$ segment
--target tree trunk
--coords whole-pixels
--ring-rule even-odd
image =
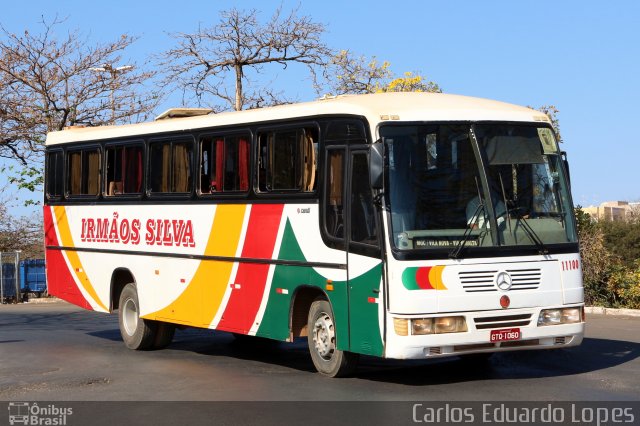
[[[242,110],[243,105],[242,84],[242,65],[235,63],[236,82],[235,105],[236,112]]]

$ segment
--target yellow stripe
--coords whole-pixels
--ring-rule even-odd
[[[213,261],[201,261],[190,283],[177,299],[168,306],[156,312],[143,316],[152,319],[168,319],[172,321],[187,324],[208,326],[215,316],[222,302],[231,274],[233,266],[233,262]],[[239,242],[246,209],[246,205],[217,205],[207,245],[204,255],[211,256],[235,257]]]
[[[88,295],[106,312],[110,311],[99,298],[84,269],[77,252],[73,251],[65,251],[73,272]],[[57,225],[61,240],[60,242],[62,246],[69,247],[75,247],[69,226],[65,206],[55,206],[54,208],[55,221]]]
[[[443,271],[445,266],[441,265],[433,266],[429,272],[429,280],[432,286],[437,290],[447,290],[447,289],[443,282],[442,277]]]

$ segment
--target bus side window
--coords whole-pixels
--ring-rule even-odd
[[[343,185],[344,179],[344,150],[328,150],[327,155],[325,201],[326,210],[325,213],[325,221],[326,231],[330,237],[341,239],[345,237],[344,230]]]
[[[113,146],[106,149],[106,168],[107,196],[113,196],[127,194],[140,194],[142,189],[143,164],[142,160],[143,150],[141,146]]]
[[[46,170],[47,185],[46,190],[46,194],[47,198],[52,199],[59,198],[63,193],[63,151],[53,151],[47,153]]]
[[[215,137],[210,136],[202,137],[200,145],[200,193],[204,194],[224,192],[246,192],[249,188],[249,159],[250,135],[237,136]]]
[[[369,166],[367,154],[363,152],[353,153],[352,159],[351,180],[351,203],[350,207],[351,215],[350,221],[351,227],[351,241],[353,242],[374,245],[378,244],[373,195],[368,179],[364,178],[369,176]]]
[[[310,128],[300,128],[302,129],[283,130],[261,133],[258,137],[258,188],[259,192],[286,191],[313,192],[316,187],[317,130]]]
[[[191,168],[192,146],[192,142],[159,142],[150,144],[149,177],[149,186],[152,193],[184,193],[191,192],[192,173]]]
[[[71,195],[89,195],[98,196],[101,190],[100,187],[101,178],[100,173],[100,148],[94,148],[92,149],[85,149],[77,151],[68,152],[67,162],[68,182],[68,193]]]

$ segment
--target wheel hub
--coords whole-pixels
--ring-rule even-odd
[[[335,335],[334,326],[330,316],[326,313],[323,312],[314,324],[313,333],[313,339],[315,348],[317,352],[324,360],[330,360],[335,350]]]
[[[133,336],[137,328],[138,320],[139,320],[137,306],[133,299],[127,299],[123,307],[123,323],[125,331],[128,335]]]

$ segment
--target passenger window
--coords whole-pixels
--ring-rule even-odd
[[[249,188],[249,166],[250,160],[249,151],[249,135],[229,136],[224,137],[206,136],[201,138],[200,149],[200,194],[206,194],[224,192],[246,192]]]
[[[351,184],[351,205],[350,209],[351,213],[351,242],[373,245],[378,245],[377,229],[373,199],[373,194],[367,178],[369,175],[369,167],[367,154],[363,152],[359,153],[354,153],[352,157]]]
[[[143,166],[143,150],[142,146],[111,146],[106,149],[106,177],[107,185],[106,192],[107,196],[113,196],[131,194],[140,194],[142,190]]]
[[[260,133],[258,137],[259,165],[258,188],[260,192],[283,191],[292,191],[311,192],[315,191],[316,183],[317,130],[309,128]]]
[[[100,150],[97,148],[68,152],[68,191],[70,195],[91,195],[98,196],[100,192],[100,184],[101,180],[100,171]]]
[[[157,142],[150,145],[149,187],[152,193],[186,193],[191,192],[191,181],[192,174],[191,169],[192,147],[191,142],[183,141],[185,142]]]
[[[46,194],[49,199],[61,197],[63,193],[63,151],[54,151],[47,154],[46,172],[47,176],[47,183]]]
[[[326,178],[325,201],[325,225],[327,234],[331,237],[339,239],[343,239],[345,235],[344,226],[343,186],[344,166],[344,150],[329,150],[327,153]]]

